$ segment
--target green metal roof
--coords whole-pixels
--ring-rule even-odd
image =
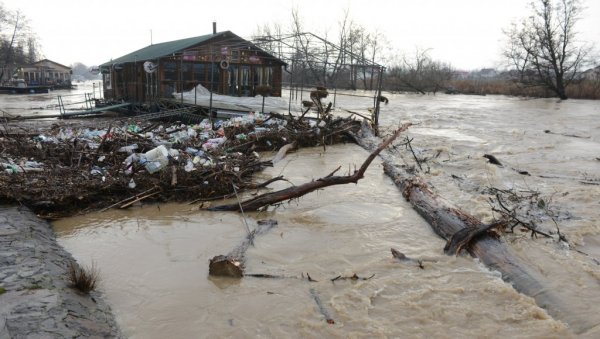
[[[220,32],[216,34],[210,34],[189,38],[166,42],[150,45],[138,50],[105,63],[100,66],[103,67],[107,67],[116,63],[125,63],[130,62],[152,60],[161,57],[168,56],[185,49],[209,40],[211,38],[219,36],[230,31],[226,31],[224,32]]]

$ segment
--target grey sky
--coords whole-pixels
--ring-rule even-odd
[[[150,44],[151,29],[153,42],[161,42],[211,33],[213,20],[217,22],[219,31],[230,30],[243,37],[249,37],[260,24],[279,23],[285,30],[290,26],[292,9],[297,7],[307,30],[323,36],[327,33],[333,38],[345,11],[349,9],[351,19],[371,31],[377,30],[385,35],[392,49],[398,53],[414,54],[415,48],[430,48],[433,58],[447,62],[460,69],[471,69],[500,66],[500,53],[503,36],[502,31],[513,21],[526,15],[528,0],[349,0],[307,0],[291,1],[285,0],[221,1],[94,0],[1,0],[10,10],[20,9],[28,18],[32,27],[39,37],[46,57],[57,62],[69,65],[75,62],[82,62],[88,65],[100,64]],[[600,15],[600,0],[588,0],[585,4],[587,8],[579,25],[580,39],[600,44],[600,25],[596,22]]]

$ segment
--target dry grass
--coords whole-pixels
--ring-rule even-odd
[[[452,80],[449,85],[456,89],[461,93],[468,94],[477,94],[479,95],[490,94],[532,97],[555,97],[554,93],[542,87],[527,87],[511,81],[494,79],[465,79],[461,80]],[[567,96],[572,99],[600,99],[600,80],[583,80],[578,82],[570,84],[567,88]]]
[[[68,269],[67,281],[70,287],[74,288],[83,293],[87,294],[96,288],[97,284],[99,280],[99,272],[94,263],[90,268],[84,267],[80,267],[76,262],[71,262]]]

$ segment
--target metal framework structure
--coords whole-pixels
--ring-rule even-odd
[[[256,36],[251,39],[252,43],[288,64],[287,70],[289,79],[286,79],[290,92],[290,107],[292,100],[302,100],[303,88],[320,86],[333,88],[335,93],[338,89],[356,89],[356,85],[359,80],[363,82],[365,89],[376,90],[373,96],[374,116],[374,123],[378,123],[380,101],[377,99],[381,96],[382,78],[385,67],[345,47],[337,45],[321,37],[309,32],[287,34]]]

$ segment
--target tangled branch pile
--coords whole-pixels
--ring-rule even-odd
[[[259,151],[273,151],[286,144],[293,142],[304,147],[348,141],[344,132],[359,128],[359,122],[348,119],[317,121],[302,120],[289,116],[274,115],[237,118],[212,124],[207,119],[195,125],[125,121],[111,121],[107,128],[92,128],[83,126],[73,127],[55,124],[41,133],[28,130],[22,126],[5,126],[0,137],[0,203],[19,203],[27,206],[43,217],[52,218],[67,216],[81,212],[101,209],[143,199],[160,202],[178,201],[209,200],[233,194],[234,184],[239,191],[252,186],[252,175],[272,163],[260,160]]]

